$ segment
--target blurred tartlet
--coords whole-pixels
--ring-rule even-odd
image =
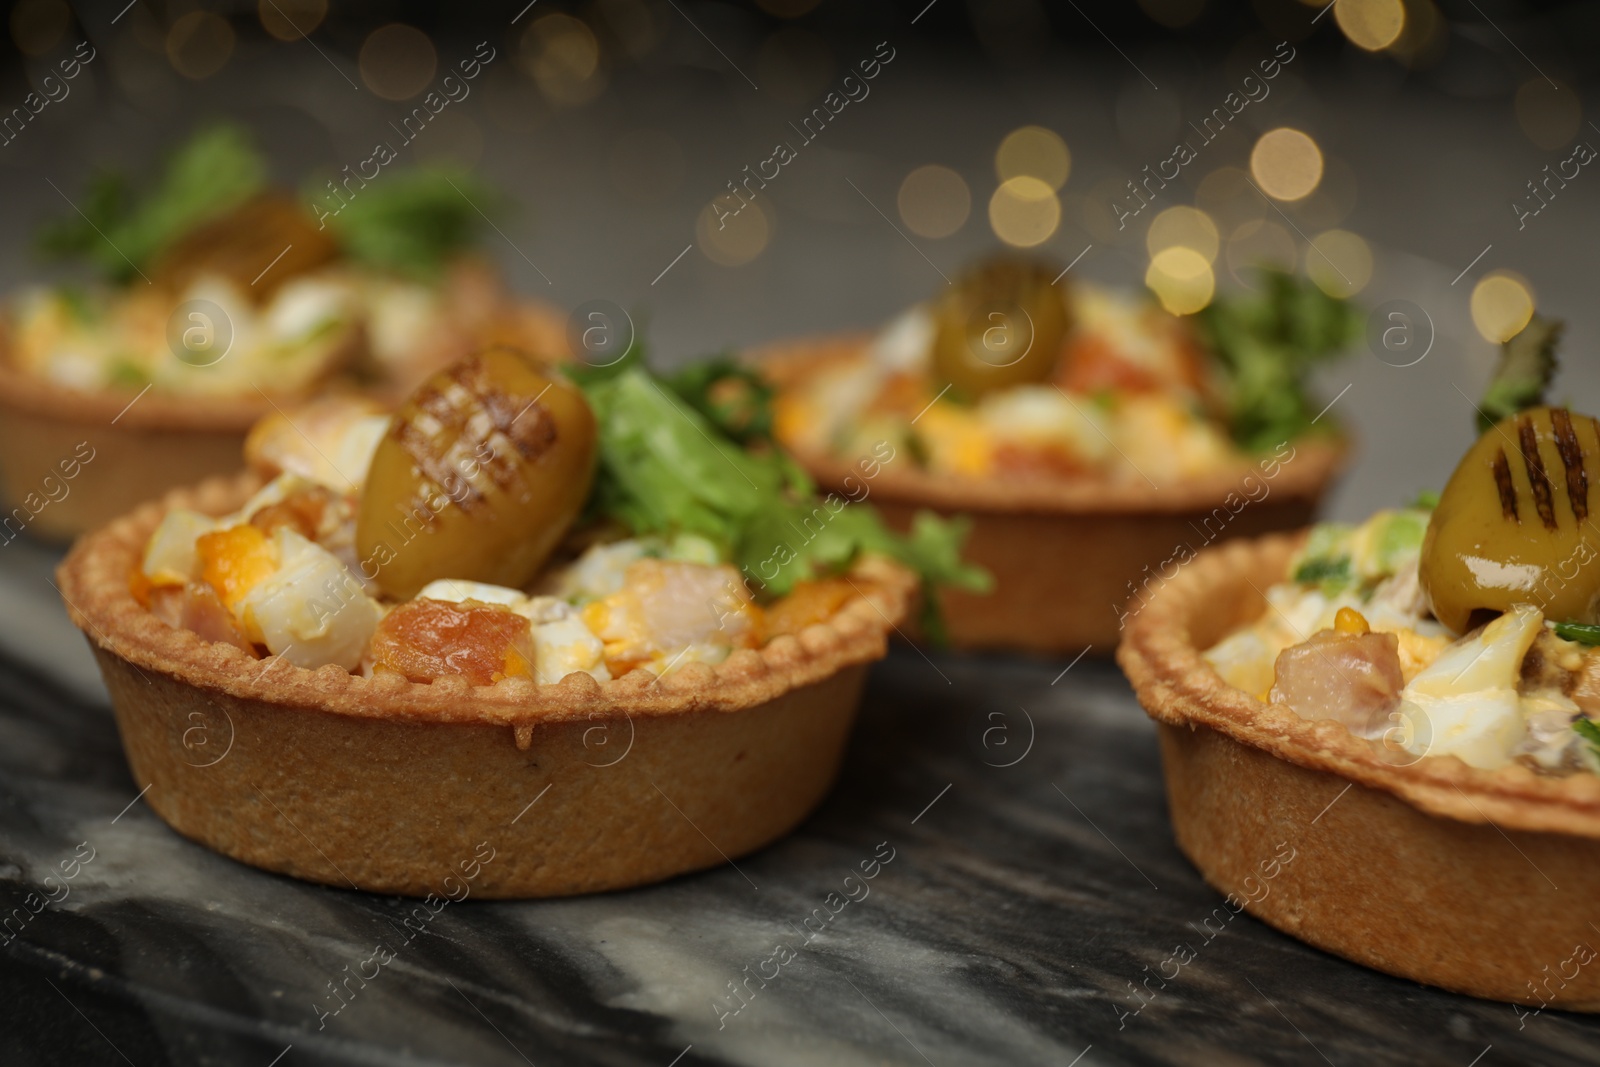
[[[1015,648],[1044,653],[1113,649],[1127,604],[1160,570],[1212,540],[1303,525],[1342,465],[1346,445],[1304,392],[1303,379],[1312,364],[1337,352],[1352,339],[1358,319],[1346,305],[1281,274],[1267,273],[1262,295],[1219,299],[1198,316],[1176,318],[1150,300],[1082,284],[1068,286],[1055,268],[1027,260],[997,259],[979,265],[931,301],[912,307],[875,336],[805,340],[772,346],[755,356],[778,390],[776,436],[823,485],[841,492],[869,493],[893,523],[902,524],[917,507],[973,519],[968,556],[996,577],[992,595],[952,591],[947,598],[948,638],[957,647]]]
[[[1576,563],[1600,553],[1600,534],[1586,518],[1600,477],[1600,422],[1559,409],[1532,407],[1494,423],[1462,461],[1438,503],[1380,513],[1359,526],[1322,526],[1301,537],[1279,536],[1210,549],[1158,591],[1128,628],[1117,657],[1159,730],[1171,813],[1179,845],[1206,877],[1234,903],[1287,933],[1376,969],[1472,995],[1536,1006],[1600,1012],[1600,968],[1595,968],[1595,900],[1600,897],[1600,648],[1600,577]]]
[[[393,417],[330,400],[270,419],[250,441],[255,473],[176,492],[83,539],[60,568],[61,593],[100,661],[135,776],[153,785],[146,799],[177,831],[247,863],[316,881],[382,892],[427,894],[482,842],[496,850],[472,890],[491,897],[549,896],[626,887],[721,863],[782,837],[818,803],[835,777],[869,662],[881,657],[926,567],[930,528],[918,545],[887,532],[867,507],[836,516],[833,544],[797,554],[757,587],[742,578],[739,562],[765,551],[771,522],[808,514],[819,504],[774,451],[743,448],[636,362],[573,376],[498,348],[432,376]],[[208,749],[196,744],[195,724],[209,723]]]
[[[455,173],[416,167],[382,176],[365,188],[348,188],[338,213],[311,210],[265,185],[265,162],[238,128],[222,126],[201,131],[173,155],[159,181],[136,200],[116,175],[102,176],[70,214],[41,234],[41,251],[85,264],[100,277],[94,284],[35,285],[10,296],[0,320],[0,523],[7,541],[23,529],[46,538],[70,538],[174,486],[236,469],[245,431],[272,408],[327,389],[368,392],[394,403],[426,374],[486,343],[511,342],[550,352],[565,350],[561,319],[551,308],[512,300],[492,267],[470,254],[478,217],[466,194],[484,195],[477,183]]]

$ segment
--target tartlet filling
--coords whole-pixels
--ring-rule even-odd
[[[912,306],[857,350],[838,353],[815,367],[779,366],[776,438],[800,455],[851,460],[886,440],[932,476],[953,481],[1059,482],[1081,480],[1112,484],[1162,484],[1210,474],[1242,473],[1256,457],[1309,433],[1336,432],[1307,387],[1313,366],[1340,355],[1360,333],[1361,316],[1346,302],[1281,271],[1263,270],[1251,291],[1212,295],[1204,307],[1178,315],[1149,295],[1113,291],[1077,281],[1054,264],[1004,254],[975,265],[928,301]]]
[[[931,473],[969,478],[1095,477],[1112,481],[1166,480],[1243,466],[1249,459],[1207,407],[1200,351],[1189,326],[1152,303],[1082,284],[1069,293],[1075,323],[1049,381],[1009,385],[970,400],[956,397],[930,365],[936,313],[925,303],[913,307],[883,329],[863,352],[803,378],[778,396],[777,437],[801,453],[852,456],[868,453],[878,441],[893,441]]]
[[[371,372],[382,378],[405,376],[411,366],[458,330],[441,287],[342,265],[306,273],[279,286],[263,304],[236,280],[217,273],[201,274],[176,294],[149,286],[124,290],[60,287],[25,290],[12,304],[11,360],[25,374],[77,391],[154,387],[169,393],[197,395],[252,394],[254,382],[275,393],[298,392],[344,368],[354,329],[361,327]]]
[[[701,537],[625,537],[598,541],[543,572],[530,592],[468,580],[436,579],[407,601],[392,601],[361,575],[355,544],[357,496],[294,474],[279,475],[236,512],[215,518],[179,508],[168,512],[150,539],[131,583],[136,595],[157,617],[211,641],[228,642],[256,656],[276,655],[308,670],[330,664],[367,676],[390,672],[418,682],[454,675],[480,686],[519,676],[550,685],[577,671],[604,682],[639,668],[661,675],[693,662],[716,664],[738,648],[758,648],[773,638],[829,619],[847,601],[868,591],[873,583],[862,577],[801,581],[789,594],[765,606],[755,603],[734,567],[719,560],[715,547]]]
[[[1453,755],[1475,768],[1495,769],[1515,763],[1544,774],[1600,773],[1600,649],[1559,636],[1560,626],[1532,604],[1520,604],[1458,637],[1434,618],[1417,574],[1430,512],[1424,507],[1382,512],[1356,527],[1328,523],[1315,528],[1291,565],[1290,580],[1265,590],[1268,608],[1257,621],[1227,636],[1203,654],[1225,681],[1264,700],[1287,706],[1306,719],[1336,721],[1404,764],[1426,756]]]

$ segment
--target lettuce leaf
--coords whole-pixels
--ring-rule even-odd
[[[49,258],[83,260],[114,282],[128,282],[153,261],[163,249],[198,226],[235,209],[264,188],[267,166],[244,127],[226,123],[203,128],[172,154],[156,184],[136,201],[124,176],[107,170],[95,176],[79,208],[40,230],[38,249]]]
[[[1360,337],[1364,319],[1360,311],[1345,300],[1329,296],[1313,285],[1280,270],[1262,269],[1263,288],[1260,293],[1219,297],[1194,317],[1216,370],[1226,399],[1231,436],[1246,449],[1262,451],[1309,431],[1320,407],[1307,393],[1307,378],[1316,365],[1339,356]]]
[[[1534,315],[1522,330],[1502,344],[1501,358],[1496,371],[1478,406],[1477,432],[1483,433],[1500,421],[1523,410],[1543,403],[1546,391],[1557,365],[1555,353],[1564,329],[1564,322]]]
[[[919,512],[908,536],[890,531],[870,504],[850,502],[837,496],[817,497],[809,479],[786,455],[768,445],[742,449],[723,429],[635,360],[619,372],[575,374],[593,407],[599,426],[599,467],[590,512],[621,522],[635,534],[671,535],[689,532],[706,538],[765,596],[783,596],[799,581],[839,573],[864,552],[879,552],[917,571],[927,586],[950,585],[982,592],[992,584],[987,573],[959,558],[967,526]]]
[[[366,265],[421,279],[435,278],[452,256],[476,243],[487,224],[479,209],[489,216],[505,209],[499,194],[464,170],[446,166],[421,166],[384,172],[359,190],[335,213],[325,219],[349,257]],[[328,194],[312,191],[313,200],[326,204]]]

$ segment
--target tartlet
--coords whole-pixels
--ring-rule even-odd
[[[1214,540],[1298,526],[1306,522],[1344,461],[1346,442],[1303,388],[1311,363],[1337,355],[1354,337],[1359,318],[1347,304],[1285,274],[1265,271],[1260,294],[1217,298],[1197,314],[1177,315],[1150,299],[1068,280],[1064,269],[1012,256],[981,262],[931,299],[904,312],[875,335],[811,339],[776,345],[752,355],[777,390],[775,436],[823,485],[856,498],[871,495],[903,526],[917,507],[972,518],[970,556],[995,576],[991,594],[950,593],[947,639],[956,647],[1020,649],[1040,653],[1108,652],[1115,646],[1127,604],[1166,569]]]
[[[471,865],[472,893],[505,898],[623,889],[728,861],[783,836],[819,802],[835,777],[869,662],[881,657],[920,581],[952,568],[925,558],[933,529],[917,545],[886,532],[867,508],[840,519],[830,554],[791,558],[756,591],[733,564],[768,542],[764,518],[819,507],[772,452],[740,452],[718,423],[670,397],[671,387],[634,364],[576,382],[565,371],[495,348],[436,372],[392,416],[374,415],[370,403],[325,400],[265,421],[247,450],[256,471],[174,492],[81,539],[58,570],[62,595],[101,665],[133,772],[153,809],[181,833],[243,862],[314,881],[392,894],[446,893]],[[716,502],[689,498],[698,484],[688,472],[724,465],[747,478]],[[629,450],[639,432],[651,445]]]
[[[1267,610],[1260,591],[1285,579],[1302,538],[1280,535],[1209,549],[1173,578],[1129,625],[1117,657],[1147,712],[1157,721],[1171,816],[1178,844],[1210,883],[1268,924],[1339,956],[1420,982],[1479,997],[1580,1011],[1600,1011],[1600,968],[1586,966],[1597,940],[1594,901],[1600,898],[1600,776],[1544,777],[1518,764],[1493,770],[1469,766],[1453,755],[1395,759],[1335,722],[1307,720],[1282,704],[1269,704],[1225,682],[1201,652]],[[1294,857],[1263,883],[1262,870],[1286,842]]]
[[[1041,654],[1076,653],[1087,646],[1098,655],[1115,649],[1131,601],[1166,569],[1214,540],[1300,527],[1311,520],[1320,501],[1346,464],[1350,445],[1341,436],[1319,435],[1285,441],[1285,450],[1227,469],[1153,483],[1142,480],[1111,482],[1089,478],[956,479],[922,469],[898,447],[887,462],[866,452],[857,458],[809,446],[804,440],[779,432],[784,445],[823,487],[855,497],[866,491],[896,529],[905,529],[919,509],[971,520],[966,557],[994,575],[994,591],[982,594],[951,588],[941,594],[949,643],[960,649],[1018,649]],[[829,367],[860,360],[873,342],[872,335],[856,334],[773,344],[751,355],[781,394]]]
[[[692,664],[662,678],[643,670],[603,684],[578,671],[551,687],[511,678],[489,686],[365,679],[333,666],[311,671],[245,653],[159,622],[128,592],[126,576],[161,517],[173,506],[219,515],[238,506],[260,482],[245,475],[175,492],[84,538],[59,568],[60,587],[75,623],[85,630],[108,687],[132,771],[152,809],[180,833],[245,863],[324,884],[407,895],[445,892],[443,881],[485,841],[498,853],[473,883],[473,894],[489,897],[555,896],[631,887],[727,862],[784,836],[820,802],[836,776],[869,662],[882,657],[892,624],[902,616],[915,582],[896,566],[865,561],[874,591],[845,604],[830,620],[756,650],[739,650],[719,665]]]
[[[553,308],[512,298],[494,268],[468,250],[476,215],[440,172],[423,167],[399,172],[335,215],[312,209],[265,185],[265,162],[242,131],[225,125],[200,131],[174,154],[166,174],[145,203],[91,188],[88,213],[44,229],[40,245],[90,268],[95,279],[31,286],[8,296],[0,328],[0,538],[8,542],[24,530],[47,540],[70,539],[177,485],[236,470],[245,432],[264,414],[327,390],[364,391],[392,404],[435,369],[488,343],[512,343],[538,351],[565,352],[563,319]]]

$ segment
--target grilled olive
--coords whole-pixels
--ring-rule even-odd
[[[358,513],[357,542],[363,569],[390,596],[407,599],[433,579],[453,578],[521,588],[532,579],[582,509],[593,481],[596,453],[596,421],[580,390],[555,372],[541,368],[513,350],[499,348],[467,358],[430,377],[395,414],[368,468]]]
[[[1467,453],[1447,483],[1424,537],[1418,576],[1439,621],[1456,632],[1464,632],[1487,614],[1500,614],[1521,603],[1537,606],[1554,621],[1600,622],[1600,567],[1587,566],[1600,554],[1600,530],[1595,523],[1593,490],[1600,481],[1600,421],[1559,408],[1536,407],[1505,418],[1485,432]]]
[[[208,221],[187,232],[163,250],[151,273],[157,281],[181,293],[201,275],[218,273],[230,279],[259,303],[263,303],[285,282],[323,266],[338,256],[338,247],[330,234],[319,229],[311,216],[291,199],[266,193],[221,216]]]
[[[932,355],[933,371],[966,398],[976,398],[994,389],[1048,380],[1058,361],[1072,319],[1061,290],[1051,284],[1056,276],[1046,264],[1013,258],[997,258],[978,265],[942,294],[935,307],[936,331]]]

